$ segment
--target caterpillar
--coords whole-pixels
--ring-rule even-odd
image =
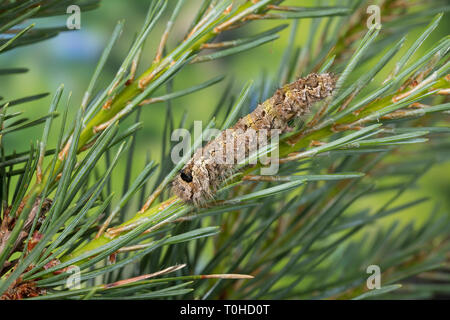
[[[213,140],[207,143],[205,147],[198,149],[174,179],[172,185],[172,192],[185,202],[200,206],[213,196],[222,182],[232,174],[239,152],[233,152],[231,162],[226,160],[227,154],[222,150],[235,151],[239,147],[243,148],[246,157],[251,153],[249,146],[254,144],[254,135],[246,134],[249,130],[270,132],[272,130],[279,130],[280,134],[292,130],[289,124],[290,120],[308,113],[314,103],[331,95],[336,86],[336,78],[333,74],[327,73],[320,74],[312,73],[278,89],[272,97],[257,106],[254,111],[238,120],[232,128],[223,131]],[[226,148],[231,142],[233,146],[230,148]],[[231,140],[229,134],[231,130]]]

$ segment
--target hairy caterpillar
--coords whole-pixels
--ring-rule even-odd
[[[264,130],[279,130],[282,134],[290,130],[289,121],[294,118],[302,116],[309,112],[312,104],[331,95],[336,85],[336,79],[334,75],[328,73],[320,74],[313,73],[277,90],[273,96],[261,104],[251,113],[243,117],[231,128],[224,131],[204,147],[197,150],[173,181],[172,192],[184,201],[198,206],[204,203],[206,199],[211,198],[221,182],[232,174],[234,165],[225,159],[227,155],[223,151],[228,143],[232,142],[234,151],[239,146],[244,146],[245,157],[249,155],[250,151],[248,146],[252,144],[252,135],[244,134],[251,130],[258,132]],[[230,141],[226,133],[229,129],[233,133],[231,138],[235,141]],[[238,152],[233,152],[234,161]]]

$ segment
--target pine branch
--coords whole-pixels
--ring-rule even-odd
[[[135,75],[144,41],[163,15],[168,1],[152,1],[143,27],[111,83],[95,97],[94,87],[123,28],[123,22],[118,23],[93,75],[72,128],[66,131],[68,102],[63,113],[56,148],[48,150],[47,141],[62,93],[62,86],[55,94],[47,115],[28,122],[9,122],[21,115],[8,112],[15,102],[3,103],[0,118],[0,137],[45,122],[42,139],[27,152],[5,156],[2,144],[0,162],[3,210],[0,243],[0,290],[5,298],[72,298],[77,299],[186,297],[191,298],[376,298],[380,296],[410,294],[434,294],[436,287],[403,284],[405,280],[427,271],[433,273],[448,264],[445,254],[448,250],[448,219],[432,215],[422,229],[415,230],[409,225],[394,233],[395,227],[372,234],[368,225],[424,202],[424,198],[393,205],[437,160],[424,158],[425,154],[441,154],[446,147],[445,128],[439,127],[433,114],[441,115],[449,110],[448,37],[430,46],[427,52],[414,55],[438,24],[443,15],[436,16],[406,52],[400,51],[404,38],[385,51],[379,38],[390,38],[372,28],[365,36],[360,35],[363,14],[341,7],[308,8],[286,7],[274,0],[248,1],[234,8],[229,1],[205,0],[184,40],[169,51],[163,50],[184,1],[179,1],[165,28],[153,64],[139,76]],[[261,166],[247,166],[249,159],[221,186],[206,208],[199,208],[167,195],[167,187],[189,156],[173,168],[167,165],[169,148],[164,148],[160,168],[149,160],[133,183],[130,174],[134,151],[132,138],[142,125],[138,120],[119,134],[118,124],[140,106],[157,102],[165,102],[203,89],[222,80],[218,78],[175,92],[171,91],[171,80],[188,64],[215,59],[247,50],[277,38],[284,25],[251,37],[221,42],[213,42],[221,33],[261,19],[315,18],[313,25],[317,27],[324,21],[346,21],[339,16],[352,13],[356,22],[347,27],[341,36],[327,36],[340,30],[327,24],[321,33],[313,27],[306,47],[298,51],[290,42],[276,79],[264,78],[256,85],[247,84],[234,102],[220,101],[219,106],[230,106],[220,127],[226,129],[251,109],[248,100],[263,100],[271,89],[295,80],[299,74],[315,70],[323,74],[330,69],[339,73],[336,92],[290,133],[250,157],[266,156],[278,148],[280,156],[280,170],[277,176],[261,176],[256,173]],[[112,206],[113,194],[108,186],[115,167],[123,154],[127,154],[128,169],[119,202]],[[381,265],[386,284],[381,291],[365,292],[365,268],[368,261]],[[368,197],[386,191],[393,193],[378,208],[350,209]],[[141,190],[141,203],[147,195],[146,184],[159,169],[153,191],[137,213],[126,204]],[[409,7],[395,1],[385,1],[383,9],[392,21]],[[80,268],[83,288],[67,290],[67,280],[75,266]],[[378,56],[377,62],[358,78],[353,77],[370,56]],[[20,176],[11,205],[7,203],[10,179],[14,175]],[[419,150],[432,150],[403,157],[401,145],[423,146]],[[175,122],[168,104],[163,145]],[[378,182],[385,176],[406,176],[393,185],[379,186]],[[123,272],[125,266],[140,263],[139,275],[128,275]],[[383,70],[390,74],[382,82],[368,87],[369,82]],[[47,1],[46,14],[59,12],[56,2]],[[168,88],[167,94],[154,98],[154,92],[165,84]],[[361,249],[357,236],[372,240]],[[98,162],[106,157],[106,171],[99,171]],[[347,60],[346,47],[353,44],[355,49]],[[402,32],[392,23],[390,31],[397,36]],[[297,23],[293,23],[290,40],[296,36]],[[103,284],[93,285],[92,280],[102,276]],[[25,163],[20,172],[13,170],[13,165]],[[412,117],[427,124],[421,129]],[[50,157],[48,167],[43,167],[44,156]],[[204,49],[218,49],[213,54],[204,54]],[[400,156],[396,162],[388,161],[390,156]],[[10,260],[13,253],[19,254],[18,260]],[[178,272],[175,277],[164,276],[170,272]],[[199,139],[191,149],[202,146]],[[211,120],[208,128],[221,121]],[[125,212],[132,217],[124,222]],[[331,274],[329,265],[337,267]],[[7,69],[8,74],[20,71]],[[209,257],[200,264],[200,257]]]

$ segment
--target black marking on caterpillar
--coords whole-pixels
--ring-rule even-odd
[[[184,181],[188,183],[192,182],[193,180],[192,175],[190,173],[186,173],[182,170],[180,170],[180,178]]]
[[[289,125],[290,120],[307,114],[314,103],[331,95],[336,86],[336,77],[330,73],[318,74],[313,73],[277,90],[273,96],[261,104],[251,113],[243,117],[231,128],[224,131],[204,147],[197,150],[173,181],[172,192],[185,202],[200,206],[205,203],[207,199],[211,199],[221,183],[233,173],[234,164],[224,161],[218,161],[227,156],[218,152],[227,149],[227,131],[231,130],[232,134],[234,151],[236,146],[244,146],[245,156],[249,155],[250,151],[247,147],[249,138],[245,133],[251,129],[257,131],[265,131],[278,130],[282,134],[292,129]]]

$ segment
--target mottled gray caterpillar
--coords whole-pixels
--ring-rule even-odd
[[[313,73],[290,84],[284,86],[276,91],[272,97],[257,106],[253,112],[243,117],[231,128],[224,131],[204,147],[198,149],[175,178],[172,185],[172,192],[187,203],[192,203],[197,206],[201,205],[213,197],[221,183],[232,174],[238,157],[243,152],[237,152],[238,148],[242,149],[247,157],[252,151],[249,146],[253,145],[254,135],[246,133],[251,130],[255,132],[277,130],[282,133],[290,131],[289,121],[293,119],[304,115],[309,112],[314,103],[331,95],[336,85],[336,77],[330,73],[318,74]],[[232,161],[227,161],[227,154],[224,150],[232,150]],[[231,139],[228,133],[232,132]],[[233,147],[228,148],[231,142]],[[260,148],[264,146],[260,144]]]

